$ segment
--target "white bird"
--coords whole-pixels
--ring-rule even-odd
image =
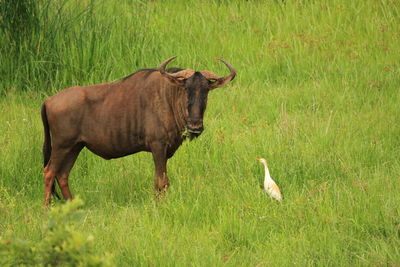
[[[259,158],[255,159],[257,160],[262,163],[263,163],[265,170],[264,188],[267,193],[273,198],[279,201],[283,200],[282,199],[282,198],[279,188],[272,178],[271,178],[267,164],[267,161],[263,158]]]

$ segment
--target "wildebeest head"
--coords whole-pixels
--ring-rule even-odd
[[[207,97],[210,90],[224,86],[234,79],[236,73],[233,67],[228,63],[222,59],[219,60],[226,65],[230,71],[229,76],[221,77],[209,71],[205,70],[200,72],[191,70],[182,70],[172,73],[167,72],[165,69],[166,65],[177,57],[172,57],[164,61],[160,66],[159,71],[173,82],[178,84],[185,89],[187,96],[187,111],[188,115],[187,122],[187,129],[191,136],[198,137],[204,129],[203,122],[203,118],[207,103]]]

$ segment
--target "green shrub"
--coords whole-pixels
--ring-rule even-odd
[[[83,201],[77,198],[76,199],[63,205],[58,206],[52,209],[48,215],[48,221],[43,230],[43,239],[39,242],[35,242],[18,239],[6,239],[2,238],[0,242],[0,265],[5,266],[27,265],[46,266],[113,266],[110,255],[102,256],[96,255],[92,246],[93,242],[93,236],[84,234],[76,230],[78,223],[81,219],[83,214],[79,209],[83,204]]]

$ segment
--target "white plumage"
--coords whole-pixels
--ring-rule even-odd
[[[258,158],[257,160],[262,163],[263,163],[265,170],[264,188],[265,190],[270,196],[271,197],[279,201],[283,200],[282,199],[282,198],[279,188],[272,178],[271,178],[267,164],[267,161],[263,158]]]

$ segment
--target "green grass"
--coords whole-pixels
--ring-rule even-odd
[[[48,6],[48,27],[39,26],[34,33],[16,46],[0,37],[0,93],[0,236],[40,240],[44,234],[42,159],[41,151],[43,132],[40,117],[40,105],[46,97],[68,86],[116,80],[140,68],[154,67],[170,56],[178,55],[175,65],[199,70],[207,69],[224,76],[228,70],[214,58],[222,57],[237,69],[238,76],[229,86],[210,92],[205,120],[205,131],[200,138],[183,144],[168,164],[171,187],[162,199],[156,200],[153,190],[153,163],[150,153],[141,153],[117,160],[105,161],[85,150],[80,155],[70,177],[71,190],[85,201],[81,231],[94,234],[97,253],[112,253],[117,266],[147,265],[212,266],[313,265],[328,266],[359,265],[400,266],[400,108],[400,4],[396,1],[284,1],[188,1],[116,1],[82,3],[67,1],[57,18],[54,5]],[[262,189],[263,169],[256,157],[266,157],[270,163],[270,170],[284,195],[282,203],[271,201]]]

